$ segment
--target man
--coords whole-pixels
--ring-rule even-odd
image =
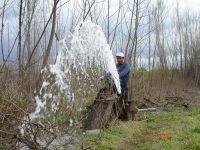
[[[128,106],[128,82],[129,78],[130,66],[126,61],[125,63],[125,57],[123,53],[121,52],[120,52],[116,54],[117,66],[116,64],[117,68],[119,74],[121,87],[122,93],[122,100],[124,100],[125,107],[126,106]]]

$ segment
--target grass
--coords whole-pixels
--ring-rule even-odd
[[[85,145],[92,145],[93,149],[100,150],[132,150],[161,150],[159,149],[166,150],[196,150],[200,150],[200,109],[193,109],[195,110],[182,112],[184,111],[165,113],[167,112],[156,113],[152,114],[149,118],[141,121],[136,121],[120,122],[116,124],[118,125],[111,126],[98,135],[86,135],[84,141]]]

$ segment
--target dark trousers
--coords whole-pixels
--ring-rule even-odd
[[[121,99],[125,102],[123,103],[128,103],[128,87],[123,87],[122,85],[121,90],[122,94],[121,95]]]

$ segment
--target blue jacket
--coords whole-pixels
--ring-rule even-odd
[[[129,64],[125,62],[126,63],[120,64],[115,65],[117,66],[117,69],[119,74],[121,87],[124,88],[126,88],[128,85],[129,75],[130,69],[130,65]]]

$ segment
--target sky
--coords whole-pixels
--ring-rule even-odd
[[[178,2],[180,4],[180,8],[183,9],[190,9],[195,11],[199,11],[200,9],[200,0],[163,0],[170,5],[174,5]],[[154,1],[158,1],[156,0],[151,0]]]
[[[189,9],[195,11],[200,11],[200,0],[164,0],[166,3],[173,6],[173,5],[175,6],[177,2],[179,2],[181,10],[182,9]],[[112,3],[111,7],[113,7],[113,9],[118,8],[118,0],[110,0],[111,5]],[[153,0],[151,1],[155,2],[158,0]],[[122,0],[122,2],[125,1],[127,0]]]
[[[179,0],[182,4],[184,7],[185,8],[187,8],[195,10],[200,10],[200,0]]]
[[[200,0],[164,0],[168,5],[168,7],[169,11],[173,9],[170,8],[176,7],[177,2],[179,3],[180,7],[180,11],[184,12],[186,10],[190,10],[190,11],[195,13],[200,12]],[[9,33],[10,31],[10,38],[13,39],[15,38],[15,35],[17,24],[16,20],[17,14],[18,13],[13,10],[15,9],[11,9],[11,13],[8,13],[11,15],[6,15],[7,19],[4,24],[10,27]],[[117,9],[118,11],[119,0],[110,0],[110,14],[112,17],[112,14],[116,12]],[[71,9],[71,11],[74,11],[72,6],[73,6],[74,2],[75,3],[79,4],[81,0],[71,0],[69,6]],[[0,9],[2,5],[4,0],[0,0]],[[8,33],[5,27],[4,32],[4,33]],[[121,0],[122,2],[123,3],[127,1],[127,0]],[[2,58],[1,55],[0,53],[0,55],[0,63]],[[155,2],[158,0],[152,0],[151,1]],[[62,0],[63,2],[67,0]],[[3,45],[8,45],[7,43]],[[100,0],[95,0],[98,1],[102,1]],[[6,39],[3,40],[7,40],[7,37]],[[106,12],[107,11],[103,12],[106,13]],[[65,12],[68,13],[70,12]],[[0,29],[1,31],[1,26]],[[48,0],[50,1],[52,0]],[[106,1],[105,4],[106,5]],[[106,6],[105,7],[106,10]],[[132,0],[129,0],[130,1]],[[172,13],[173,15],[173,12]]]

